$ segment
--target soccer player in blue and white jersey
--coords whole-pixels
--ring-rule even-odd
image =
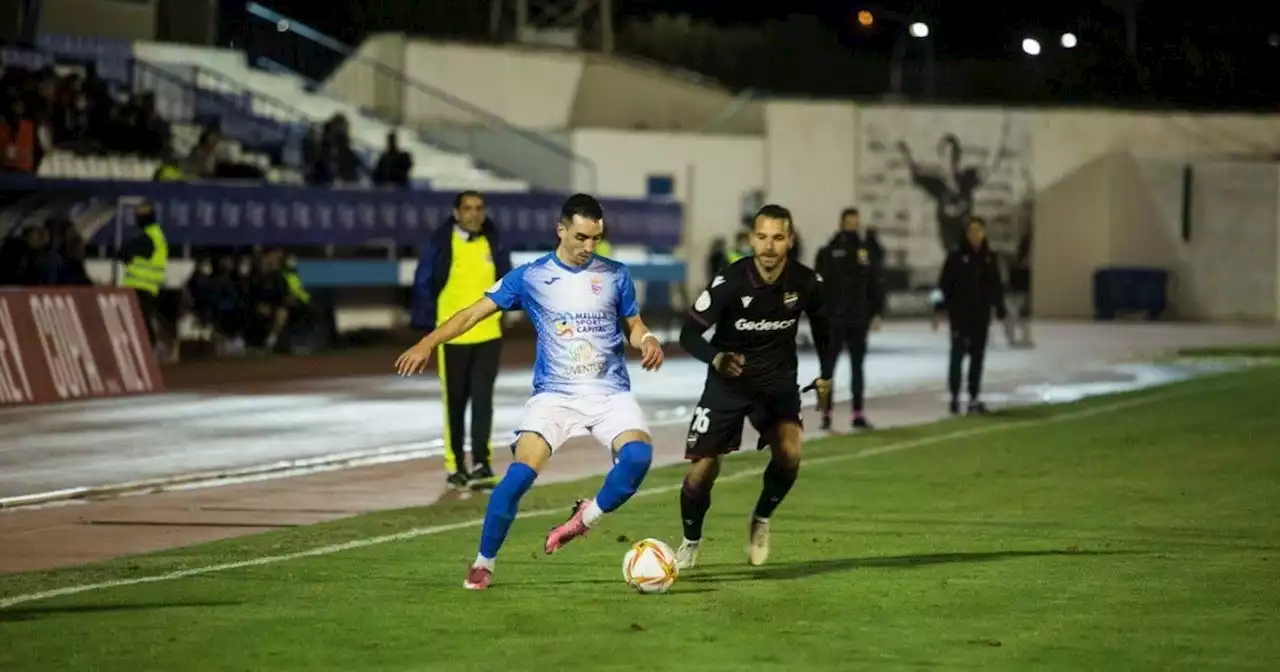
[[[400,356],[395,365],[402,376],[421,372],[438,345],[453,339],[496,311],[525,310],[536,328],[536,350],[532,398],[527,402],[514,449],[514,460],[490,496],[477,555],[464,584],[467,589],[486,590],[492,579],[495,559],[517,513],[518,504],[552,454],[570,437],[589,433],[614,452],[614,465],[594,499],[576,502],[571,518],[548,533],[543,550],[550,555],[595,525],[605,513],[616,510],[636,493],[648,471],[652,457],[652,441],[642,412],[632,392],[623,347],[627,344],[642,352],[642,368],[654,372],[664,360],[661,344],[641,320],[633,281],[627,266],[593,253],[603,234],[604,215],[596,198],[579,193],[565,201],[557,227],[559,243],[555,252],[511,270],[470,307],[461,311]]]

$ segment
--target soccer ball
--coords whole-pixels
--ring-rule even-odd
[[[678,576],[675,553],[670,546],[658,539],[649,538],[636,542],[624,556],[622,568],[624,581],[640,593],[649,594],[658,594],[667,592]]]

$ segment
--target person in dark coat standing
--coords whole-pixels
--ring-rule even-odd
[[[818,251],[814,269],[823,279],[826,309],[832,332],[829,342],[828,355],[832,369],[842,349],[847,348],[851,360],[852,424],[854,429],[872,429],[864,414],[864,362],[867,351],[869,332],[878,329],[883,311],[884,299],[879,264],[875,263],[873,252],[860,230],[860,216],[857,208],[847,208],[841,213],[840,228],[827,245]],[[822,429],[831,429],[831,408],[822,408]]]
[[[947,314],[950,325],[950,361],[949,370],[950,412],[958,415],[963,361],[967,355],[969,361],[968,376],[969,414],[984,413],[988,410],[980,398],[986,348],[993,309],[1000,320],[1007,320],[1003,284],[998,261],[987,240],[985,221],[978,217],[971,217],[965,229],[965,242],[947,255],[938,284],[933,329],[938,329],[938,317],[943,311]]]

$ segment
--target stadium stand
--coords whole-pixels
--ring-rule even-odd
[[[527,192],[529,183],[478,166],[468,155],[433,146],[382,121],[367,116],[351,104],[309,91],[300,77],[263,72],[249,67],[242,52],[180,45],[136,45],[106,38],[43,36],[34,50],[0,48],[0,65],[8,72],[23,72],[41,81],[78,81],[90,86],[115,109],[133,110],[149,100],[150,109],[171,131],[165,151],[153,151],[141,161],[117,158],[134,152],[101,143],[59,155],[41,175],[70,178],[132,177],[155,170],[165,155],[187,156],[204,130],[216,128],[226,140],[215,148],[220,162],[260,169],[269,181],[287,183],[328,183],[340,176],[342,182],[372,185],[373,168],[387,148],[387,136],[396,134],[400,150],[413,159],[409,179],[416,187],[449,190],[472,188],[493,192]],[[355,167],[351,170],[320,170],[326,159],[336,159],[323,149],[332,146],[321,142],[337,130],[343,131],[345,147],[334,150],[339,162]],[[259,172],[251,169],[220,177],[256,177]],[[118,137],[100,128],[99,136]],[[140,58],[136,51],[146,52],[148,59]]]

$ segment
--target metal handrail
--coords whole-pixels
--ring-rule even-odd
[[[306,126],[304,133],[310,132],[310,128],[320,122],[313,120],[309,115],[293,104],[288,103],[268,94],[264,94],[253,88],[245,85],[229,76],[206,67],[192,64],[184,64],[184,67],[190,67],[197,82],[192,82],[191,86],[198,89],[198,78],[202,75],[224,83],[230,88],[243,92],[251,99],[259,100],[289,113]],[[382,148],[353,139],[351,141],[353,149],[359,148],[376,157],[382,152]],[[255,115],[250,102],[250,108],[245,111],[246,115],[265,123],[271,123],[271,120],[262,119]],[[149,67],[159,67],[149,63]]]
[[[491,112],[414,78],[382,62],[361,56],[355,50],[301,22],[254,2],[247,4],[249,14],[283,28],[347,58],[366,65],[398,82],[412,87],[422,93],[475,116],[492,125],[542,147],[588,170],[591,184],[596,184],[597,170],[595,162],[540,134],[517,127]]]
[[[199,108],[197,97],[205,93],[226,96],[232,112],[236,113],[241,121],[246,121],[252,126],[269,134],[282,133],[286,139],[295,136],[305,136],[313,123],[306,115],[296,108],[266,95],[260,94],[219,73],[192,64],[177,64],[190,69],[192,81],[188,81],[183,75],[160,66],[137,58],[128,58],[128,62],[130,75],[129,86],[138,88],[137,73],[145,72],[157,79],[186,90],[192,97],[193,113]],[[280,128],[290,123],[261,117],[254,113],[252,102],[254,98],[268,102],[297,117],[297,122],[304,125],[296,129]],[[199,86],[199,78],[202,74],[231,85],[226,93],[204,90]],[[293,168],[306,172],[307,166],[300,165]]]

